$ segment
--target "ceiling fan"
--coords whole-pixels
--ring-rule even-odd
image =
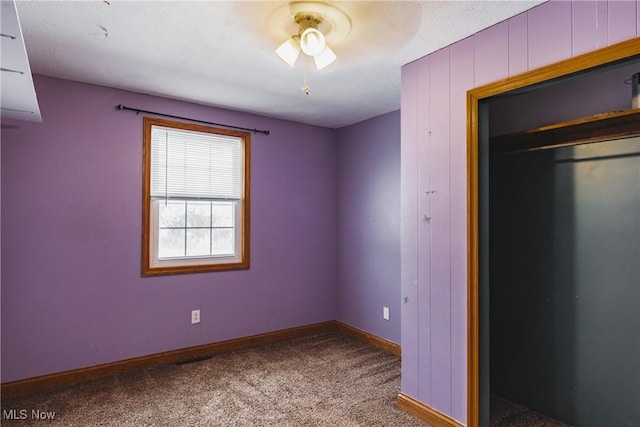
[[[334,62],[337,57],[335,53],[327,44],[327,39],[330,38],[335,41],[339,41],[348,35],[351,29],[351,21],[345,13],[336,7],[327,3],[315,2],[291,2],[289,6],[292,21],[298,26],[298,32],[292,35],[276,49],[276,54],[289,65],[293,67],[297,61],[301,51],[313,59],[318,70],[325,68]]]

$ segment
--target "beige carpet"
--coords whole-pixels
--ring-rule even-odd
[[[512,402],[492,394],[491,399],[490,427],[571,427],[570,425],[549,417],[525,407]]]
[[[400,358],[343,335],[326,333],[214,356],[209,359],[191,363],[151,368],[2,402],[3,415],[10,409],[25,410],[27,420],[8,420],[3,416],[2,426],[172,426],[341,426],[426,427],[424,423],[398,409],[395,403],[400,386]],[[55,412],[54,421],[31,419],[33,410]]]

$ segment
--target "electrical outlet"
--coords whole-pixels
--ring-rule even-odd
[[[196,324],[200,323],[200,310],[192,310],[191,315],[191,324]]]
[[[383,307],[383,319],[386,320],[390,320],[389,307]]]

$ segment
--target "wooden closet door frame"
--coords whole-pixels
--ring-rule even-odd
[[[515,76],[475,88],[467,92],[467,158],[468,244],[467,248],[468,258],[468,296],[467,309],[468,333],[467,423],[467,427],[479,427],[479,376],[479,310],[479,187],[479,105],[482,100],[529,86],[564,77],[606,65],[627,60],[640,55],[640,37],[626,41]]]

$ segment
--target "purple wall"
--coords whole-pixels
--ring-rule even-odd
[[[337,252],[338,320],[394,342],[400,343],[400,207],[400,111],[382,115],[337,131],[338,215]],[[390,307],[390,321],[383,320],[383,306]]]
[[[463,423],[467,421],[467,327],[467,278],[466,93],[469,89],[511,76],[638,36],[640,32],[640,1],[551,1],[405,66],[402,70],[401,217],[401,294],[409,299],[402,309],[401,345],[403,354],[402,391]]]
[[[44,122],[40,124],[21,122],[6,123],[20,128],[2,128],[1,180],[2,200],[2,382],[84,367],[154,353],[324,321],[336,319],[336,144],[333,130],[90,85],[36,76],[35,83]],[[252,135],[251,232],[251,270],[242,271],[141,278],[142,116],[113,110],[117,104],[235,125],[271,130],[270,136]],[[201,309],[201,324],[190,325],[190,310]]]

